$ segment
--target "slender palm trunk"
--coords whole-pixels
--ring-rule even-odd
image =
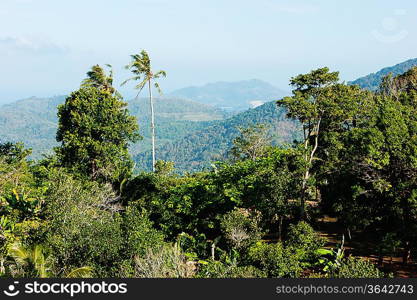
[[[152,93],[151,80],[151,78],[148,82],[149,94],[150,105],[151,115],[151,128],[152,146],[152,169],[154,173],[155,171],[155,162],[156,164],[155,157],[155,132],[154,113],[154,109]]]

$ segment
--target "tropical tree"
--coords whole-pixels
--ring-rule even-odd
[[[278,101],[278,105],[285,107],[288,110],[287,117],[298,120],[302,124],[304,136],[302,148],[304,152],[304,173],[302,183],[302,187],[300,211],[301,217],[305,217],[305,204],[307,199],[309,188],[315,180],[313,172],[314,168],[320,168],[323,173],[328,171],[317,165],[318,160],[322,166],[330,158],[337,152],[338,146],[334,145],[340,133],[349,129],[355,126],[357,115],[364,109],[368,102],[369,93],[362,91],[358,86],[349,86],[343,83],[339,83],[338,72],[329,72],[329,68],[325,67],[320,69],[314,70],[309,73],[299,75],[291,79],[290,84],[294,87],[293,96],[284,98]]]
[[[236,160],[243,159],[248,159],[255,160],[263,156],[267,151],[267,149],[270,144],[270,139],[268,135],[268,128],[263,124],[258,124],[248,128],[238,128],[240,135],[233,140],[233,145],[230,151],[232,155]]]
[[[115,95],[114,89],[110,84],[111,80],[101,73],[100,68],[92,68],[96,70],[89,72],[89,78],[83,82],[83,86],[68,97],[64,103],[58,107],[58,115],[59,119],[57,135],[57,141],[63,143],[55,150],[62,165],[71,169],[82,175],[89,176],[94,180],[99,179],[106,182],[117,183],[129,176],[133,165],[128,152],[129,142],[134,142],[139,139],[137,119],[130,115],[126,107],[127,103]]]
[[[397,77],[388,76],[384,79],[379,91],[369,101],[369,107],[361,105],[361,113],[355,117],[353,126],[345,126],[345,131],[338,135],[334,127],[331,131],[325,132],[326,140],[321,145],[326,145],[327,149],[339,149],[331,158],[322,156],[326,159],[327,173],[320,187],[321,197],[321,207],[335,212],[340,223],[347,227],[349,233],[349,228],[358,231],[374,232],[376,238],[375,242],[380,244],[380,255],[388,244],[396,245],[399,241],[403,250],[403,262],[407,263],[416,244],[417,220],[417,141],[416,137],[417,127],[417,104],[416,80],[417,69],[413,69]],[[389,239],[383,237],[389,233]]]
[[[305,205],[308,182],[310,178],[311,165],[314,159],[319,143],[319,135],[321,128],[321,123],[325,113],[324,107],[326,96],[325,97],[323,88],[333,85],[339,80],[338,76],[338,72],[329,72],[329,68],[324,68],[314,70],[307,74],[301,74],[295,77],[291,78],[290,83],[294,88],[293,92],[293,96],[284,98],[276,103],[288,109],[287,117],[297,119],[302,123],[304,138],[304,150],[305,170],[302,184],[301,207],[301,216],[304,217],[305,211]]]
[[[161,70],[154,72],[151,67],[151,61],[148,54],[145,50],[142,50],[140,54],[131,55],[132,60],[131,63],[126,66],[126,69],[130,70],[134,75],[134,76],[124,81],[122,84],[123,85],[130,81],[140,81],[135,87],[138,91],[136,99],[140,93],[145,86],[148,85],[150,107],[151,115],[151,125],[152,147],[152,168],[155,172],[155,165],[156,161],[155,156],[155,126],[154,109],[152,93],[152,85],[156,88],[159,93],[161,93],[160,85],[155,80],[161,77],[166,77],[166,71]]]

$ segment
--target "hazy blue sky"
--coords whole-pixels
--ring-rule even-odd
[[[66,93],[77,88],[91,64],[113,64],[118,83],[128,75],[122,66],[129,62],[129,55],[143,49],[148,50],[156,68],[164,68],[169,76],[161,84],[165,92],[189,85],[198,85],[214,81],[232,81],[256,78],[265,80],[283,89],[288,89],[288,77],[325,65],[335,70],[340,70],[342,79],[349,80],[417,56],[417,1],[352,0],[348,1],[212,0],[74,0],[68,1],[46,0],[0,0],[0,102],[7,102],[29,96],[49,96]],[[121,93],[131,97],[132,91],[124,88]]]

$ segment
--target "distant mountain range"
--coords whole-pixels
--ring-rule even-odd
[[[285,92],[266,82],[255,79],[250,80],[233,82],[219,82],[211,83],[201,86],[188,87],[177,90],[170,93],[169,96],[173,96],[191,100],[223,109],[227,111],[241,111],[258,106],[270,101],[279,99],[290,94],[289,92]]]
[[[349,84],[353,84],[358,85],[363,88],[374,91],[377,90],[381,82],[382,78],[391,73],[395,76],[395,75],[399,75],[404,73],[414,66],[417,66],[417,58],[414,58],[401,63],[397,64],[393,66],[384,68],[379,71],[357,79],[353,81],[349,82]]]

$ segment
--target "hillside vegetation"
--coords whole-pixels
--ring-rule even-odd
[[[275,102],[269,102],[265,104],[238,114],[226,120],[207,122],[204,128],[192,132],[181,138],[163,145],[157,149],[158,159],[174,162],[176,169],[181,172],[188,171],[188,172],[199,171],[211,166],[212,162],[225,160],[232,145],[232,141],[239,135],[239,128],[245,128],[253,126],[257,124],[264,124],[269,129],[270,143],[273,145],[281,145],[285,143],[290,143],[301,136],[301,132],[298,129],[296,122],[289,120],[285,117],[286,113],[285,109],[277,107]],[[150,170],[151,166],[150,158],[151,154],[149,151],[133,157],[139,170]]]

